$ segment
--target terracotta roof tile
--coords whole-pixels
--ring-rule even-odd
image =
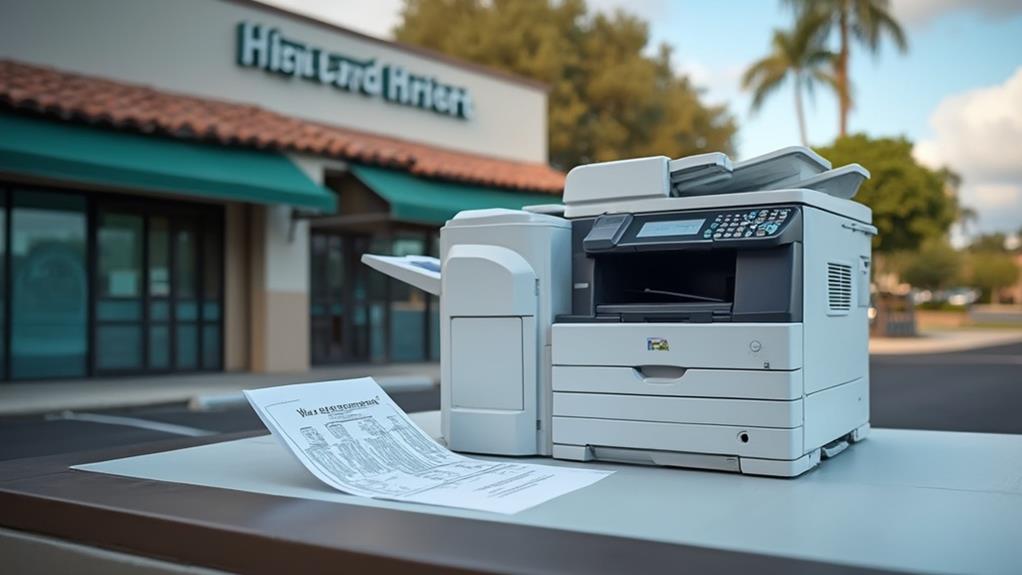
[[[423,177],[517,189],[561,193],[565,175],[545,164],[512,161],[444,149],[286,116],[253,105],[208,99],[156,90],[145,86],[124,83],[0,59],[0,107],[142,133],[165,135],[181,139],[211,141],[219,144],[285,151],[297,151],[359,163],[402,169]]]

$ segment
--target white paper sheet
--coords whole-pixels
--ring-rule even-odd
[[[613,472],[606,471],[478,460],[455,454],[437,443],[411,421],[371,377],[249,390],[243,393],[267,427],[312,474],[331,487],[358,496],[440,505],[502,513],[514,513],[594,483]]]

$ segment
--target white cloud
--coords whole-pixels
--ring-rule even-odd
[[[971,188],[971,196],[980,203],[985,206],[994,209],[1009,209],[1022,203],[1022,187],[1010,184],[996,183],[998,184],[979,184]],[[1018,225],[1022,225],[1022,221],[1020,221]]]
[[[913,153],[919,161],[932,167],[946,166],[962,175],[961,203],[976,209],[979,215],[979,228],[984,231],[1015,231],[1022,227],[1022,66],[1002,84],[977,89],[947,97],[937,107],[929,120],[935,137],[917,143]]]
[[[706,101],[713,104],[724,104],[733,103],[741,97],[740,80],[744,68],[738,66],[708,66],[697,60],[689,58],[681,58],[674,65],[676,72],[688,76],[693,85],[705,91]]]
[[[276,6],[381,38],[390,39],[392,30],[398,23],[400,18],[401,0],[276,0],[258,0],[263,3]]]
[[[965,184],[961,190],[960,199],[963,204],[975,208],[979,216],[976,228],[982,232],[1002,232],[1011,233],[1022,229],[1022,179],[1015,183],[996,183],[969,185]]]
[[[1022,11],[1022,3],[1017,0],[893,0],[891,4],[894,14],[900,21],[909,26],[928,24],[939,17],[951,12],[968,10],[975,11],[988,18],[995,18]]]
[[[1022,177],[1022,66],[1007,81],[999,85],[977,89],[947,97],[940,103],[929,120],[935,134],[935,139],[922,141],[916,146],[916,155],[922,161],[931,165],[946,164],[959,171],[983,176],[987,179]]]

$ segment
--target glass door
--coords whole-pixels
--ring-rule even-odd
[[[172,287],[174,334],[174,369],[178,371],[193,370],[199,368],[199,310],[197,261],[199,256],[196,226],[194,222],[189,220],[178,220],[172,227],[173,270]]]
[[[171,345],[171,240],[170,223],[167,217],[152,216],[148,219],[147,276],[148,322],[146,340],[148,345],[147,362],[146,368],[150,371],[169,371],[171,367],[172,350]]]
[[[95,285],[95,368],[98,373],[126,371],[131,372],[141,371],[144,366],[144,347],[143,343],[144,309],[143,237],[145,220],[141,213],[124,211],[100,210],[97,214],[96,244],[97,252],[97,273]]]
[[[222,229],[218,215],[178,206],[160,209],[144,204],[125,205],[108,202],[99,206],[96,213],[96,261],[94,345],[96,374],[151,373],[220,369],[222,365],[221,309],[223,276]]]
[[[314,232],[310,240],[310,305],[311,359],[314,364],[367,361],[369,357],[369,316],[367,308],[366,268],[359,260],[368,246],[368,237],[352,236]]]
[[[314,233],[311,238],[310,280],[311,284],[310,305],[310,322],[312,346],[312,362],[320,364],[336,363],[345,360],[344,348],[345,344],[343,282],[345,264],[342,237],[335,235]]]
[[[348,236],[345,254],[349,272],[345,278],[346,286],[344,296],[347,302],[348,315],[345,327],[348,332],[348,354],[352,361],[365,362],[370,360],[370,331],[369,292],[367,278],[371,269],[361,262],[361,255],[369,252],[370,238],[366,236]]]

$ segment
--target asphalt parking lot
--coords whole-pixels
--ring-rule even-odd
[[[871,419],[873,427],[883,427],[1022,434],[1022,343],[952,353],[872,356],[871,361]],[[0,419],[0,460],[10,459],[162,440],[187,435],[206,435],[263,429],[261,422],[247,406],[239,405],[229,409],[193,411],[182,403],[139,408],[23,416]],[[393,398],[407,412],[439,410],[439,389],[393,393]]]

